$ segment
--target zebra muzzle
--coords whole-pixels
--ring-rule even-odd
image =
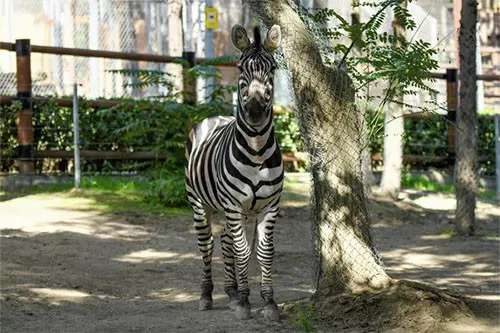
[[[263,119],[265,116],[264,112],[265,108],[265,103],[259,99],[257,98],[250,98],[247,102],[245,106],[250,123],[255,124],[261,123]]]

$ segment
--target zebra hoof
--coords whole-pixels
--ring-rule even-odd
[[[279,312],[277,304],[273,301],[271,301],[265,305],[263,313],[264,313],[265,320],[266,319],[270,321],[278,321],[279,319]]]
[[[200,299],[199,306],[199,310],[202,311],[211,310],[213,305],[213,302],[211,297],[203,297],[201,298]]]
[[[237,308],[239,300],[237,297],[233,298],[234,297],[230,297],[229,304],[229,308],[234,311]]]
[[[240,300],[236,305],[235,313],[237,319],[244,320],[249,319],[251,316],[251,310],[250,303],[246,300]]]

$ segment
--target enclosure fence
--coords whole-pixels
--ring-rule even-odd
[[[0,11],[4,10],[5,22],[5,39],[9,40],[18,31],[24,31],[26,35],[44,45],[59,47],[113,51],[167,54],[168,38],[165,28],[168,2],[155,0],[59,0],[51,1],[29,0],[3,0]],[[93,98],[100,97],[143,96],[159,93],[153,89],[137,96],[137,92],[123,88],[122,79],[112,74],[107,70],[126,69],[144,69],[166,71],[166,62],[139,62],[116,58],[94,58],[69,56],[62,54],[52,56],[46,53],[36,53],[32,59],[33,83],[32,93],[37,96],[58,95],[71,95],[74,81],[81,84],[81,94]],[[2,54],[0,58],[0,95],[12,95],[16,94],[15,67],[15,57],[11,54]]]

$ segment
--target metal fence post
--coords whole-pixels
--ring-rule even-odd
[[[32,100],[31,57],[31,47],[29,39],[17,39],[15,44],[17,71],[17,96],[23,106],[17,115],[17,135],[19,147],[19,173],[34,173],[34,142],[33,119]]]
[[[500,202],[500,114],[495,114],[494,120],[495,126],[495,136],[496,168],[496,184],[497,198]]]
[[[80,161],[79,138],[79,111],[78,88],[78,84],[74,82],[73,91],[73,119],[74,141],[74,170],[75,184],[75,188],[80,188],[80,181],[81,177],[80,172]]]

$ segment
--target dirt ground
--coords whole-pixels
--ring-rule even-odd
[[[285,332],[300,331],[286,316],[278,323],[266,323],[260,310],[263,305],[259,295],[259,269],[253,256],[250,269],[252,318],[246,321],[237,321],[227,306],[227,300],[223,290],[223,265],[217,236],[214,265],[214,310],[202,312],[197,311],[201,264],[189,216],[151,216],[135,212],[105,213],[94,208],[92,199],[76,198],[68,194],[40,194],[11,199],[0,203],[1,295],[1,332],[243,332]],[[480,201],[478,205],[477,237],[465,239],[451,235],[453,216],[453,200],[452,196],[407,191],[404,199],[396,203],[385,201],[375,193],[370,206],[375,244],[390,275],[394,278],[424,280],[442,288],[452,289],[466,296],[467,303],[480,320],[471,327],[466,323],[454,323],[449,330],[457,332],[500,332],[499,237],[500,208],[492,203]],[[274,274],[275,295],[279,305],[312,296],[311,264],[310,207],[305,202],[307,191],[285,195],[284,214],[276,228],[276,254]],[[352,326],[333,330],[323,327],[320,332],[365,332]],[[222,221],[219,216],[214,233],[220,234]]]

